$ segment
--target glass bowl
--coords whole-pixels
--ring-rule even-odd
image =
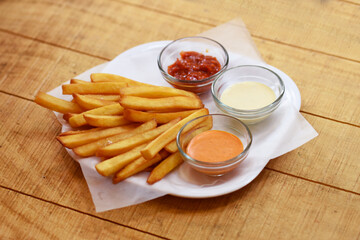
[[[228,69],[218,76],[214,81],[211,87],[211,92],[216,105],[221,110],[225,113],[233,116],[241,120],[247,124],[254,124],[263,120],[271,114],[280,104],[285,92],[285,86],[282,79],[273,71],[265,67],[254,65],[243,65]],[[222,102],[221,97],[224,91],[231,86],[237,83],[241,83],[242,82],[255,82],[264,84],[272,90],[275,94],[275,100],[271,103],[263,107],[255,109],[247,110],[234,108]]]
[[[212,83],[216,77],[222,73],[228,66],[229,58],[228,54],[226,50],[221,44],[214,40],[204,37],[186,37],[173,41],[163,48],[159,55],[158,60],[158,66],[163,78],[170,84],[174,87],[177,88],[193,92],[199,94],[209,91]],[[215,57],[219,61],[221,68],[218,72],[211,76],[201,80],[184,80],[178,79],[168,74],[168,66],[173,64],[180,56],[181,51],[193,51],[209,56]]]
[[[176,140],[177,146],[182,157],[185,162],[189,164],[192,168],[202,173],[213,176],[220,176],[232,170],[238,166],[247,156],[249,152],[252,142],[252,135],[249,129],[243,122],[236,118],[228,115],[220,114],[209,114],[194,119],[185,124],[178,133]],[[194,121],[198,121],[199,119],[208,120],[212,121],[212,127],[207,128],[207,129],[224,131],[232,134],[239,138],[243,145],[243,151],[238,155],[230,159],[224,161],[216,162],[207,162],[198,160],[193,158],[186,153],[186,148],[191,139],[195,137],[199,133],[197,129],[201,128],[201,123],[196,127],[190,130],[186,130],[189,124]]]

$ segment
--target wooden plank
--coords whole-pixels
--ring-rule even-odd
[[[6,92],[19,96],[32,99],[39,90],[49,91],[64,82],[90,68],[104,62],[105,61],[98,58],[88,56],[71,51],[38,42],[20,37],[11,34],[0,32],[0,44],[3,48],[0,48],[0,70],[1,74],[0,81],[0,90]]]
[[[359,179],[360,165],[359,159],[360,153],[359,143],[360,135],[360,128],[327,120],[309,115],[303,114],[306,118],[318,132],[319,136],[297,149],[276,159],[271,160],[267,167],[273,169],[304,178],[334,186],[358,193],[360,193],[360,177]]]
[[[359,106],[360,100],[360,91],[355,90],[360,88],[360,64],[335,57],[303,50],[270,42],[255,39],[255,42],[261,52],[263,57],[266,62],[280,69],[292,78],[299,88],[301,95],[301,110],[306,112],[349,123],[360,125],[360,110]]]
[[[194,200],[171,197],[166,197],[139,205],[95,215],[91,197],[78,165],[54,139],[60,128],[51,112],[38,106],[31,102],[0,93],[0,144],[3,151],[2,160],[0,185],[40,198],[101,217],[115,222],[170,238],[188,238],[201,231],[201,236],[212,238],[222,237],[226,239],[244,236],[251,238],[266,238],[270,236],[284,236],[284,240],[290,237],[338,239],[342,236],[346,238],[359,234],[358,224],[360,215],[360,200],[359,189],[353,177],[359,172],[360,166],[356,160],[357,152],[353,143],[358,135],[358,128],[348,125],[344,132],[345,125],[320,118],[311,117],[307,119],[316,126],[325,126],[317,130],[320,132],[319,143],[311,143],[299,150],[301,154],[289,154],[284,156],[283,162],[292,161],[294,169],[302,169],[297,172],[302,175],[307,169],[311,174],[310,179],[332,185],[336,187],[358,192],[356,194],[317,184],[266,169],[254,182],[245,188],[232,194],[216,198],[201,200]],[[326,146],[328,142],[332,143],[332,136],[337,136],[337,143],[348,142],[348,144],[340,144],[341,152],[335,147],[329,147],[319,150],[318,145]],[[339,167],[339,162],[327,157],[346,152],[350,152],[342,160],[341,171],[336,171]],[[335,131],[327,138],[326,131]],[[331,179],[331,174],[336,172],[337,176]],[[311,166],[316,170],[308,170]]]
[[[153,222],[144,224],[147,231],[168,232],[167,237],[177,239],[189,239],[199,235],[204,239],[356,239],[360,233],[358,226],[360,219],[360,196],[319,185],[307,182],[303,180],[265,170],[255,181],[243,189],[229,195],[216,198],[199,200],[175,198],[169,196],[138,206],[130,224],[134,226],[141,226],[144,222],[141,218],[152,215]],[[146,213],[141,209],[148,209]]]
[[[327,53],[359,61],[360,51],[359,45],[360,37],[359,33],[353,29],[360,29],[360,19],[358,6],[342,1],[279,1],[269,4],[267,0],[255,1],[244,0],[240,1],[205,1],[173,1],[169,4],[165,4],[161,1],[145,1],[141,0],[131,1],[107,1],[105,5],[102,0],[92,1],[71,1],[55,4],[51,4],[45,0],[39,1],[5,1],[0,7],[0,11],[8,13],[0,16],[0,28],[49,42],[87,52],[91,49],[91,53],[112,58],[116,52],[120,52],[130,46],[149,41],[163,39],[173,39],[187,35],[196,34],[211,27],[241,16],[252,34],[256,37],[282,43]],[[138,34],[146,29],[145,33],[141,38]],[[156,19],[152,16],[156,14]]]
[[[125,239],[164,239],[132,229],[104,220],[63,207],[12,191],[4,188],[0,188],[0,209],[2,213],[0,218],[2,225],[0,229],[0,238],[3,239],[114,239],[118,238]]]
[[[187,25],[189,21],[172,16],[154,13],[154,11],[141,8],[117,1],[107,1],[97,0],[90,2],[85,0],[79,1],[68,1],[55,4],[44,0],[36,1],[9,1],[3,2],[0,6],[0,12],[4,12],[8,13],[0,16],[0,28],[12,32],[65,47],[70,48],[100,56],[107,58],[113,58],[119,53],[133,46],[148,42],[182,37],[184,32],[191,35],[198,33],[208,28],[202,24],[195,24],[189,29]]]
[[[125,0],[127,3],[161,12],[161,13],[174,15],[194,21],[199,22],[206,23],[212,26],[220,24],[240,16],[244,21],[251,34],[255,37],[309,49],[334,55],[353,60],[360,61],[360,36],[359,31],[354,31],[354,29],[360,29],[360,23],[359,6],[343,1],[273,1],[270,5],[267,0],[253,1],[249,0],[235,1],[230,0],[222,1],[209,1],[205,0],[197,1],[178,1],[171,4],[164,4],[162,0],[151,1],[135,0],[137,1]]]

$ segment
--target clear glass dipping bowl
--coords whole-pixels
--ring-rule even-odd
[[[280,76],[273,71],[265,67],[254,65],[243,65],[231,68],[230,68],[225,71],[216,78],[213,83],[211,87],[211,92],[214,100],[218,108],[225,113],[233,116],[241,120],[247,124],[254,124],[259,122],[263,120],[271,114],[280,104],[285,92],[285,86]],[[220,101],[221,96],[224,90],[236,83],[244,82],[247,81],[252,81],[261,83],[267,86],[272,89],[276,96],[276,99],[270,104],[261,108],[256,109],[252,110],[247,110],[237,109],[229,106]]]
[[[194,169],[202,173],[213,176],[220,176],[232,170],[238,166],[248,155],[252,142],[252,135],[248,127],[242,122],[238,119],[234,117],[228,115],[220,114],[209,114],[193,119],[183,126],[177,135],[176,142],[180,153],[184,161],[190,165]],[[200,161],[189,156],[186,152],[186,148],[189,142],[192,138],[196,136],[194,133],[196,131],[196,127],[192,130],[188,131],[184,131],[187,125],[196,120],[201,119],[207,120],[205,119],[210,118],[212,119],[212,126],[211,130],[219,130],[223,131],[228,132],[236,136],[240,139],[242,143],[244,148],[242,152],[237,156],[222,162],[208,162]]]
[[[214,40],[204,37],[186,37],[173,41],[163,48],[159,55],[158,60],[158,66],[163,78],[170,84],[174,87],[177,88],[193,92],[199,94],[209,91],[211,87],[211,85],[215,78],[223,72],[227,68],[229,60],[229,56],[225,48],[221,44]],[[221,65],[220,71],[213,75],[207,78],[200,80],[181,80],[174,77],[168,74],[167,70],[169,65],[171,65],[179,58],[182,51],[193,51],[214,57],[218,60]]]

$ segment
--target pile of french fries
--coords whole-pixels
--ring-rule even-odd
[[[143,171],[151,171],[146,182],[152,184],[160,180],[182,163],[183,161],[176,145],[176,136],[179,130],[190,120],[209,113],[197,95],[193,93],[169,87],[156,86],[139,82],[113,74],[95,73],[91,76],[91,82],[73,79],[67,84],[62,85],[63,95],[73,95],[73,101],[63,100],[42,92],[38,93],[35,99],[36,103],[46,108],[63,114],[63,117],[74,130],[61,133],[57,138],[64,147],[71,149],[77,155],[84,158],[94,156],[99,157],[99,163],[95,166],[98,173],[106,177],[112,177],[114,184]],[[189,132],[189,136],[198,134],[212,128],[212,122],[210,118],[205,120],[201,118],[189,124],[183,132]]]

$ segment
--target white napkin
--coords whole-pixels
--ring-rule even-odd
[[[111,179],[100,176],[95,170],[95,166],[100,160],[95,157],[83,159],[76,156],[72,151],[68,150],[70,155],[79,162],[93,199],[97,212],[105,211],[137,204],[168,194],[182,197],[201,198],[218,196],[235,191],[249,183],[259,174],[269,161],[298,147],[317,136],[316,132],[298,111],[301,101],[296,86],[288,76],[280,71],[265,64],[262,60],[246,28],[241,19],[236,19],[227,23],[201,34],[219,41],[231,52],[230,59],[230,66],[242,64],[256,64],[270,67],[286,80],[285,84],[288,89],[287,93],[278,109],[266,120],[258,124],[250,126],[253,137],[253,143],[248,157],[239,167],[230,173],[218,178],[209,177],[195,172],[184,163],[178,169],[170,174],[164,179],[152,185],[146,184],[147,173],[141,173],[115,185],[111,183]],[[107,72],[122,75],[140,81],[167,86],[166,82],[162,80],[156,64],[156,58],[159,51],[168,42],[154,42],[137,47],[121,54],[109,63],[98,66],[87,71],[75,78],[89,81],[90,74],[94,72]],[[209,93],[201,96],[204,103],[211,113],[219,113]],[[48,93],[60,98],[66,98],[61,93],[61,86]],[[62,118],[62,114],[56,114],[63,127],[62,132],[71,129]]]

